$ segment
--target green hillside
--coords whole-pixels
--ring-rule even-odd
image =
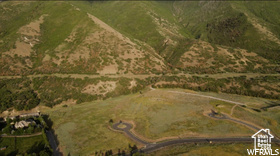
[[[35,92],[41,103],[52,106],[68,99],[72,94],[78,103],[95,99],[107,98],[113,95],[118,95],[134,92],[145,86],[164,81],[165,85],[157,85],[158,87],[177,86],[196,89],[200,87],[210,91],[234,92],[229,88],[224,88],[217,86],[213,87],[206,78],[214,73],[220,76],[214,76],[221,84],[223,78],[235,77],[229,86],[234,88],[243,87],[243,82],[239,82],[237,78],[252,73],[256,75],[252,78],[260,77],[264,79],[268,76],[276,76],[276,81],[264,83],[254,79],[248,88],[236,93],[276,98],[279,94],[277,75],[280,71],[279,62],[280,55],[279,26],[280,15],[278,2],[251,2],[163,1],[69,1],[29,2],[0,2],[0,75],[7,79],[11,76],[26,76],[35,80],[25,89],[31,93]],[[42,77],[48,77],[52,76],[63,79],[71,76],[83,79],[89,77],[100,80],[100,82],[90,82],[83,85],[73,87],[74,84],[79,84],[79,80],[73,80],[72,84],[56,95],[55,86],[48,85],[53,80]],[[9,100],[21,93],[20,89],[15,92],[9,87],[2,90]],[[185,80],[195,76],[207,77],[197,86],[192,80],[190,84],[182,84]],[[42,90],[33,86],[37,77],[46,80],[46,84]],[[126,86],[120,91],[115,89],[121,79],[126,79]],[[33,108],[37,103],[29,105],[27,100],[25,108],[17,106],[21,109]],[[5,100],[2,111],[13,105],[6,106],[8,100]],[[164,76],[173,76],[171,81],[167,80]],[[108,77],[112,80],[107,83],[104,77]],[[83,98],[76,97],[80,91]],[[94,94],[104,89],[103,93]],[[19,102],[14,102],[15,107]],[[7,96],[12,92],[13,96]],[[53,89],[49,92],[48,87]]]
[[[90,12],[124,34],[132,38],[145,42],[151,46],[169,63],[174,64],[190,46],[193,42],[189,40],[202,40],[214,44],[227,46],[237,48],[245,49],[250,52],[254,52],[261,56],[274,62],[279,62],[279,36],[279,28],[278,24],[280,15],[278,2],[210,2],[187,1],[165,2],[139,2],[135,1],[131,2],[118,2],[94,2],[76,3],[74,4]],[[276,38],[272,40],[270,35],[256,27],[256,21]],[[273,12],[273,16],[267,16]],[[254,21],[251,20],[254,15]]]
[[[259,128],[269,128],[276,138],[280,128],[279,119],[280,89],[280,1],[125,1],[0,1],[0,117],[15,116],[20,114],[40,111],[48,116],[48,122],[55,133],[55,139],[61,152],[65,155],[108,155],[107,151],[115,153],[127,152],[133,147],[144,147],[125,136],[112,130],[110,125],[121,120],[133,124],[133,131],[141,139],[146,138],[151,139],[151,146],[165,140],[182,138],[237,137],[250,137],[256,128],[244,126],[246,122]],[[188,145],[192,149],[188,151],[180,146],[168,147],[167,155],[180,148],[179,153],[207,155],[204,151],[211,149],[210,153],[223,152],[232,148],[236,154],[245,154],[241,150],[244,144],[207,144],[196,143]],[[0,139],[1,150],[4,155],[13,155],[12,148],[20,153],[31,153],[22,148],[23,139]],[[150,154],[163,154],[165,150]],[[39,139],[32,147],[40,143]]]

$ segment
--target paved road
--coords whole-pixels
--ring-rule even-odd
[[[234,119],[224,114],[223,114],[220,116],[216,116],[211,113],[207,115],[211,116],[210,117],[218,119],[224,119],[233,121],[237,123],[242,124],[246,126],[256,130],[257,131],[258,131],[260,130],[261,129],[253,125],[246,122],[241,121],[236,119]],[[280,139],[276,137],[278,136],[273,136],[277,138],[275,139],[278,140]],[[269,135],[266,133],[265,133],[265,134]]]
[[[59,149],[55,140],[55,138],[52,132],[50,131],[46,131],[46,134],[49,141],[50,145],[53,150],[53,155],[56,156],[60,156],[61,155],[59,151]]]
[[[142,140],[138,137],[131,133],[130,129],[132,129],[132,125],[128,123],[123,122],[121,123],[116,123],[112,125],[113,129],[124,132],[129,138],[138,142],[145,145],[145,147],[135,152],[149,153],[160,149],[165,147],[178,144],[193,143],[232,143],[249,142],[253,143],[254,140],[253,139],[249,137],[231,138],[203,138],[183,139],[177,139],[166,141],[161,142],[157,143],[150,143],[144,140]],[[280,140],[275,138],[271,140],[273,141],[271,142],[280,143]],[[119,127],[120,125],[121,124],[125,125],[125,127],[121,128]],[[218,118],[221,119],[228,119],[225,117],[223,118]]]
[[[240,120],[234,119],[224,114],[220,115],[221,116],[216,116],[211,113],[207,115],[211,116],[210,117],[218,119],[224,119],[233,121],[244,125],[254,129],[258,131],[259,130],[261,129],[251,124],[241,121]]]
[[[132,129],[132,125],[128,123],[124,123],[125,122],[121,123],[117,123],[113,124],[112,128],[119,131],[123,131],[128,137],[137,142],[145,145],[149,144],[150,143],[145,141],[143,140],[142,140],[130,132],[130,129]],[[126,126],[125,128],[119,128],[118,126],[122,124]]]

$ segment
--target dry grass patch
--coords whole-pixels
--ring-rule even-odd
[[[96,84],[87,85],[82,91],[82,93],[85,93],[93,95],[103,95],[107,94],[107,93],[115,90],[116,86],[116,82],[114,81],[101,81]]]
[[[133,79],[134,80],[130,81],[130,84],[129,89],[133,89],[132,88],[137,86],[137,82]]]
[[[98,72],[102,75],[109,74],[116,74],[118,71],[118,65],[116,64],[112,64],[104,67],[103,68],[101,71]]]

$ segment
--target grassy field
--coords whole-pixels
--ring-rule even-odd
[[[44,149],[45,143],[43,138],[42,135],[38,135],[40,136],[36,136],[25,138],[16,138],[12,137],[6,138],[0,138],[0,147],[8,147],[4,150],[0,151],[0,155],[10,155],[23,154],[27,154],[38,153],[42,150]]]
[[[146,89],[142,94],[138,93],[109,99],[102,101],[89,102],[76,105],[70,105],[66,107],[59,105],[51,109],[45,109],[44,113],[48,113],[53,121],[53,127],[58,138],[60,146],[64,153],[74,155],[89,155],[101,150],[105,151],[111,149],[116,152],[120,149],[127,149],[128,145],[136,144],[122,134],[112,131],[108,127],[110,118],[116,122],[120,120],[124,120],[133,121],[136,126],[134,130],[138,134],[146,138],[155,140],[163,138],[178,137],[184,137],[188,138],[199,137],[213,137],[246,136],[251,136],[254,132],[246,127],[226,120],[214,120],[202,114],[212,109],[219,110],[220,112],[229,114],[230,110],[234,105],[216,100],[189,95],[173,93],[169,92],[171,89],[162,89],[152,90]],[[278,126],[274,127],[275,122],[263,124],[262,120],[268,117],[272,122],[278,114],[265,116],[254,114],[258,117],[253,120],[248,120],[263,126],[273,128],[273,132],[279,131]],[[235,109],[233,116],[237,118],[247,120],[246,116],[250,115],[251,112],[249,108],[239,107]],[[265,105],[265,100],[261,101],[254,98],[248,98],[245,103],[252,101],[258,105]],[[179,89],[173,89],[173,91],[192,92],[194,91]],[[231,99],[230,95],[225,94],[224,99]],[[210,93],[214,96],[219,96],[219,94]],[[268,110],[267,114],[273,112],[273,110]],[[243,96],[240,96],[240,99],[247,98]],[[244,100],[238,100],[240,103]]]

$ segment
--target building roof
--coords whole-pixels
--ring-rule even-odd
[[[16,129],[21,128],[28,127],[30,123],[31,125],[32,121],[25,121],[23,120],[15,123],[15,127]]]

